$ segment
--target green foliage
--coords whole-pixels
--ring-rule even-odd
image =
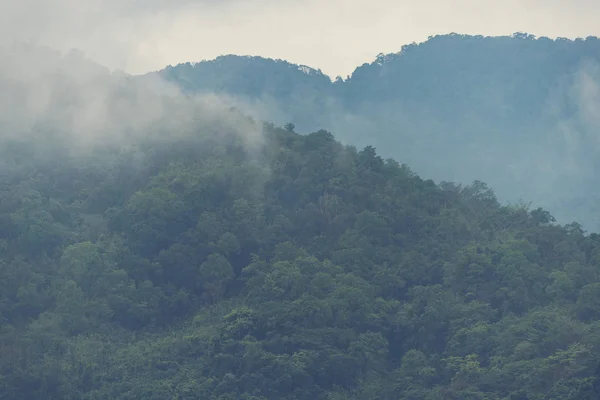
[[[492,191],[480,181],[466,187],[425,181],[393,160],[383,160],[371,146],[360,151],[337,143],[325,130],[305,136],[266,125],[261,149],[244,150],[236,137],[215,137],[201,129],[192,137],[140,143],[136,151],[98,148],[94,155],[55,158],[53,168],[41,168],[42,160],[33,156],[28,163],[37,167],[35,175],[25,166],[11,170],[1,189],[0,224],[0,399],[213,399],[217,400],[452,399],[595,399],[599,385],[600,238],[583,233],[578,225],[558,226],[547,211],[500,205]],[[113,175],[114,159],[125,161],[135,153],[141,167],[123,169],[118,180]],[[58,185],[93,164],[93,179]]]

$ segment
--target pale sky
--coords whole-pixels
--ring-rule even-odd
[[[600,35],[600,0],[518,0],[494,1],[472,0],[306,0],[302,1],[282,0],[46,0],[0,0],[0,40],[4,42],[23,41],[47,45],[63,51],[75,48],[82,50],[88,57],[112,69],[122,69],[130,73],[141,73],[162,68],[167,65],[213,58],[223,54],[258,55],[286,60],[320,69],[332,77],[349,75],[359,64],[373,61],[378,53],[397,52],[404,44],[426,40],[428,36],[453,32],[470,34],[501,35],[524,31],[540,36],[573,38]]]

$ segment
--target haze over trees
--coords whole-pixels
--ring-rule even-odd
[[[160,94],[134,79],[97,70],[74,55],[66,59],[27,48],[24,53],[47,61],[25,71],[17,61],[2,63],[0,100],[15,107],[1,115],[0,146],[0,400],[108,399],[323,400],[421,399],[432,400],[594,400],[600,393],[600,235],[585,233],[580,223],[557,224],[551,211],[522,204],[503,205],[486,183],[477,180],[467,185],[423,179],[400,159],[385,158],[372,146],[344,146],[326,129],[300,135],[295,121],[285,126],[249,118],[220,96],[186,97],[165,84]],[[444,160],[428,159],[444,167]]]
[[[588,230],[600,230],[600,215],[597,210],[598,196],[598,133],[600,129],[600,41],[595,36],[577,40],[540,38],[524,33],[517,33],[509,37],[487,37],[452,34],[435,36],[423,43],[403,46],[397,54],[380,55],[371,63],[358,67],[350,77],[332,81],[318,70],[281,61],[254,57],[223,56],[211,61],[168,67],[157,74],[177,84],[189,93],[215,92],[228,95],[240,102],[240,107],[262,118],[281,124],[292,121],[301,133],[325,129],[335,133],[342,142],[360,147],[372,145],[385,156],[401,160],[427,178],[468,183],[479,179],[493,186],[502,202],[523,200],[552,210],[560,222],[567,223],[577,219]]]

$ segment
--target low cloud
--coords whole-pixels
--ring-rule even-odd
[[[235,134],[244,139],[249,149],[257,147],[262,141],[262,125],[230,110],[232,104],[229,98],[212,94],[192,97],[181,93],[180,89],[154,75],[149,75],[141,79],[119,73],[114,73],[86,58],[79,52],[62,53],[40,46],[16,44],[0,46],[0,141],[11,140],[32,140],[42,152],[45,146],[61,146],[75,153],[92,149],[97,145],[115,145],[125,146],[135,143],[142,137],[152,137],[187,135],[201,135],[203,131],[210,130],[211,134]]]

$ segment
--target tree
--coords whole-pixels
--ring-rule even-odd
[[[216,253],[208,256],[208,257],[200,266],[198,272],[199,285],[213,304],[225,293],[228,284],[234,277],[233,268],[227,259],[223,255]]]

